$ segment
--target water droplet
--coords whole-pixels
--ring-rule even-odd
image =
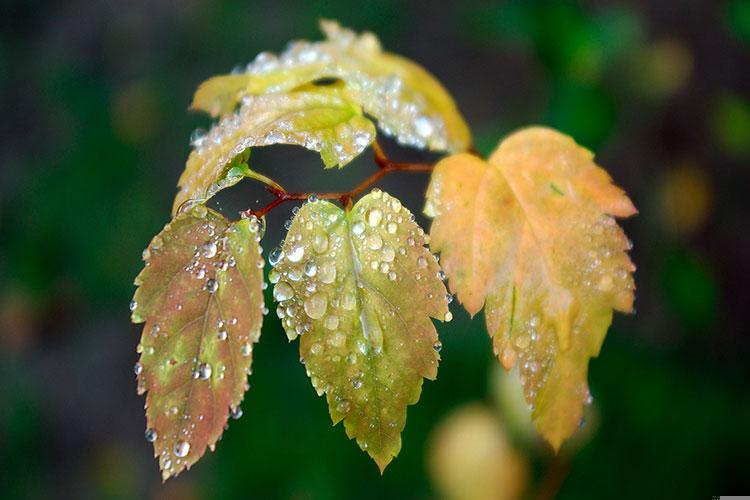
[[[158,435],[155,429],[151,428],[150,428],[145,431],[145,438],[147,441],[152,443],[157,439]]]
[[[347,413],[350,409],[351,405],[348,400],[340,400],[336,406],[336,409],[338,413]]]
[[[423,115],[418,117],[414,120],[414,124],[417,134],[424,138],[426,138],[430,136],[434,130],[434,126],[431,120],[426,116]]]
[[[268,260],[271,266],[276,266],[280,260],[284,257],[284,253],[282,249],[278,247],[276,247],[269,253]]]
[[[328,239],[325,234],[321,233],[317,233],[314,237],[312,243],[313,249],[318,253],[322,253],[326,251],[328,247]]]
[[[246,342],[241,345],[240,350],[242,356],[247,357],[252,353],[252,344],[248,342]]]
[[[220,341],[222,341],[226,340],[228,335],[226,330],[224,329],[220,329],[217,333],[217,339]]]
[[[356,305],[356,297],[350,293],[346,293],[341,300],[341,306],[346,310],[353,310]]]
[[[368,211],[367,215],[367,219],[368,223],[371,227],[376,227],[380,224],[383,215],[381,210],[377,208],[373,208]]]
[[[388,279],[392,281],[395,281],[397,277],[397,275],[394,271],[390,271],[388,274]]]
[[[357,236],[361,235],[364,231],[365,227],[363,223],[360,221],[358,221],[353,224],[352,229],[353,234],[357,235]]]
[[[318,276],[321,282],[327,284],[333,283],[336,277],[336,266],[334,261],[328,261],[321,264],[318,271]]]
[[[321,292],[319,292],[310,296],[304,303],[304,309],[307,315],[312,319],[319,319],[323,317],[327,309],[327,298],[325,294]]]
[[[413,246],[415,245],[415,241],[414,238],[410,237],[408,238],[407,239],[407,243],[409,246]]]
[[[339,323],[339,319],[337,315],[332,314],[328,316],[327,316],[325,320],[325,327],[330,330],[334,330],[338,327]]]
[[[362,388],[363,384],[363,383],[362,379],[358,377],[355,377],[351,379],[352,386],[354,389],[358,389]]]
[[[236,420],[242,417],[243,413],[243,412],[242,408],[238,406],[239,407],[230,408],[230,414],[231,418]]]
[[[280,302],[282,301],[291,299],[294,295],[294,291],[288,283],[284,281],[280,281],[275,285],[273,293],[275,300]]]
[[[176,443],[173,450],[175,456],[182,458],[188,455],[190,448],[190,443],[181,440]]]
[[[394,260],[395,256],[395,251],[393,247],[389,245],[387,245],[383,247],[382,252],[382,257],[383,261],[387,262],[391,262]]]
[[[134,366],[134,372],[136,376],[140,375],[142,372],[143,368],[141,363],[140,362],[136,362]]]
[[[451,312],[449,311],[447,311],[444,316],[444,321],[446,322],[450,322],[453,318],[453,316]]]
[[[295,263],[300,261],[304,255],[304,247],[301,245],[297,245],[290,250],[288,256],[287,254],[287,259],[291,262]]]
[[[448,293],[447,295],[446,293],[446,300],[448,304],[452,303],[452,302],[454,298],[452,294]]]
[[[212,368],[210,364],[206,363],[201,363],[198,368],[198,375],[201,380],[208,380],[210,377],[212,372]]]
[[[433,348],[436,352],[440,352],[442,348],[442,343],[438,340],[433,344]]]
[[[417,264],[419,268],[426,268],[427,266],[427,261],[425,257],[424,256],[420,256],[417,260]]]
[[[307,201],[310,203],[314,203],[318,201],[319,201],[317,194],[312,193],[314,194],[310,194]]]
[[[203,143],[206,137],[207,133],[206,129],[201,128],[197,128],[190,134],[190,144],[192,147],[199,148]]]
[[[135,310],[138,306],[138,305],[137,301],[133,300],[132,300],[129,305],[130,312],[131,311],[135,311]]]
[[[216,256],[218,248],[216,242],[210,241],[203,245],[202,252],[203,257],[208,258],[212,258]]]
[[[322,345],[318,342],[314,342],[316,343],[313,343],[310,349],[310,350],[313,355],[317,355],[321,353],[322,351]]]
[[[379,250],[383,245],[383,241],[379,234],[373,233],[368,236],[367,241],[368,247],[373,250]]]
[[[446,278],[444,271],[440,270],[436,273],[437,278],[442,281],[444,281]]]
[[[394,234],[397,232],[397,228],[398,228],[397,224],[393,222],[389,222],[387,225],[387,232],[390,234]]]
[[[317,271],[317,266],[315,262],[313,261],[309,261],[307,262],[306,262],[304,270],[305,274],[309,277],[313,277],[316,275]]]

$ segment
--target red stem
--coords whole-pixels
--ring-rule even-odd
[[[428,172],[433,170],[434,165],[423,163],[394,162],[387,157],[378,143],[374,141],[373,145],[375,162],[378,166],[378,170],[349,191],[345,192],[337,192],[315,193],[301,192],[291,193],[268,185],[267,190],[276,198],[258,210],[249,209],[240,213],[246,217],[253,216],[260,218],[276,207],[287,201],[300,200],[307,200],[313,193],[320,199],[338,200],[348,211],[351,207],[353,200],[364,191],[390,172],[398,171],[419,172]]]

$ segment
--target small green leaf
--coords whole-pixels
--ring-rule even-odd
[[[446,291],[437,261],[424,246],[426,236],[398,200],[378,190],[364,197],[347,213],[325,200],[307,203],[297,212],[282,249],[274,251],[269,259],[275,266],[270,279],[275,283],[274,296],[279,303],[277,311],[290,340],[300,336],[300,351],[313,385],[319,395],[326,395],[333,423],[344,420],[347,435],[372,457],[382,471],[399,452],[401,445],[400,433],[405,425],[407,405],[416,403],[421,392],[422,378],[436,378],[440,344],[431,317],[450,321]]]
[[[450,95],[430,73],[412,61],[383,51],[376,36],[368,32],[358,35],[333,21],[322,21],[321,26],[328,39],[313,43],[303,41],[295,42],[279,57],[266,52],[262,53],[248,67],[246,73],[214,77],[203,83],[196,92],[191,108],[203,110],[217,116],[231,112],[244,96],[280,92],[289,92],[302,85],[326,79],[342,80],[350,94],[363,108],[367,114],[377,119],[383,131],[405,145],[434,150],[465,151],[471,142],[469,130]]]
[[[185,169],[178,183],[180,188],[173,205],[173,214],[186,202],[204,202],[219,190],[239,182],[243,176],[229,177],[237,156],[251,147],[284,144],[300,145],[319,152],[326,167],[344,166],[364,150],[375,139],[375,128],[371,121],[363,116],[359,105],[352,101],[342,89],[335,87],[322,87],[290,93],[277,93],[246,97],[237,112],[226,116],[199,140],[189,157]],[[242,175],[251,176],[248,172]]]
[[[137,351],[142,354],[136,366],[139,394],[146,391],[147,439],[152,441],[165,480],[197,462],[208,447],[213,448],[224,430],[230,411],[239,407],[247,387],[247,375],[251,364],[253,345],[260,337],[263,303],[262,288],[263,280],[259,225],[257,220],[246,219],[232,224],[218,213],[199,205],[173,219],[152,241],[144,253],[145,267],[136,279],[137,290],[131,305],[133,323],[146,323]]]

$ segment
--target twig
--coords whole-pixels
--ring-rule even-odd
[[[276,198],[258,210],[249,209],[241,212],[241,216],[246,217],[253,216],[260,218],[276,207],[287,201],[306,200],[313,194],[319,199],[338,200],[348,211],[351,207],[353,200],[369,187],[389,173],[396,171],[419,172],[431,172],[435,165],[423,163],[394,162],[386,156],[379,143],[373,142],[374,160],[379,169],[348,192],[339,192],[313,193],[307,192],[288,192],[278,184],[269,185],[265,188]]]

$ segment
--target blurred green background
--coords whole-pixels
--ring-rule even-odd
[[[3,0],[0,4],[0,466],[0,498],[273,498],[296,499],[381,498],[610,498],[657,497],[702,498],[722,494],[750,494],[750,230],[750,1],[742,0],[433,2],[267,1],[79,1]],[[324,399],[315,397],[294,344],[288,344],[275,315],[267,316],[242,419],[232,422],[221,443],[192,470],[162,486],[150,445],[144,439],[143,398],[136,395],[133,370],[140,327],[129,324],[129,303],[143,248],[167,221],[176,182],[188,153],[191,130],[211,124],[206,117],[185,112],[194,89],[204,79],[250,61],[261,50],[280,51],[291,38],[319,39],[318,18],[332,17],[355,29],[376,31],[386,48],[419,61],[445,83],[472,127],[478,150],[488,154],[502,136],[518,127],[539,122],[559,128],[596,152],[598,160],[633,199],[641,215],[622,224],[635,244],[637,315],[616,317],[600,356],[590,364],[590,384],[596,401],[580,434],[556,456],[530,432],[512,379],[497,370],[481,314],[470,320],[454,302],[455,321],[439,328],[444,345],[438,381],[426,383],[420,403],[410,408],[402,452],[381,477],[372,461],[346,438],[342,426],[331,427]],[[294,190],[330,190],[353,185],[373,169],[371,159],[362,157],[342,172],[323,172],[316,155],[298,148],[278,147],[253,153],[253,166]],[[379,184],[418,213],[427,177],[396,173]],[[268,195],[248,181],[212,202],[227,214],[266,203]],[[286,205],[270,214],[265,246],[272,249],[293,206]],[[431,160],[435,157],[386,143],[393,158]]]

